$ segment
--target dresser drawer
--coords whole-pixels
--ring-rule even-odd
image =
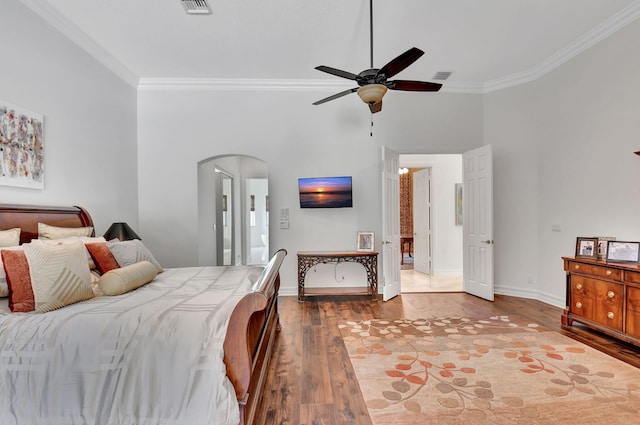
[[[571,289],[572,299],[577,298],[586,298],[594,300],[595,302],[622,306],[624,286],[620,284],[593,279],[583,276],[573,275],[571,279]]]
[[[621,270],[604,266],[582,263],[577,262],[573,261],[569,261],[568,266],[568,272],[573,273],[577,273],[597,276],[615,280],[621,280],[622,273]]]
[[[625,281],[635,283],[640,283],[640,272],[634,271],[625,271]]]

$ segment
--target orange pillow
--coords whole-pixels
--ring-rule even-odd
[[[99,242],[95,243],[90,243],[84,244],[93,259],[100,274],[104,274],[111,270],[120,268],[119,264],[113,255],[105,242]]]
[[[2,250],[1,254],[6,274],[9,291],[9,307],[12,312],[29,312],[35,310],[35,301],[31,283],[29,265],[24,251],[20,250]]]

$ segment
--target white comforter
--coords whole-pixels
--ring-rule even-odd
[[[260,267],[194,267],[167,270],[146,286],[124,295],[113,297],[103,296],[44,314],[0,313],[0,425],[95,424],[114,425],[207,424],[239,424],[238,406],[232,385],[226,377],[222,346],[229,317],[237,301],[246,293],[262,272]]]

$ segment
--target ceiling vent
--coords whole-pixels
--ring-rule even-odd
[[[210,7],[206,0],[180,0],[185,10],[189,14],[211,14],[212,12]]]
[[[443,81],[448,79],[452,73],[451,71],[439,71],[441,72],[437,72],[432,79],[435,80],[439,80]]]

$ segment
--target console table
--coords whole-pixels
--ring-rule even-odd
[[[298,252],[298,300],[303,301],[305,296],[310,295],[369,295],[372,299],[376,299],[378,290],[377,265],[378,252],[335,252],[331,251],[325,252]],[[305,279],[307,272],[317,264],[335,263],[336,265],[342,262],[354,262],[362,264],[366,271],[367,277],[367,288],[339,287],[305,288]]]

